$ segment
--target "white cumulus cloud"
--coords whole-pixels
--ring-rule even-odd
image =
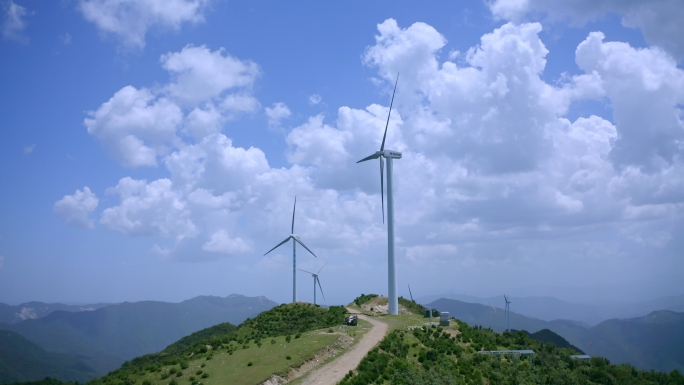
[[[272,127],[276,127],[280,125],[280,121],[291,116],[291,112],[289,108],[284,103],[278,102],[279,103],[274,103],[272,107],[266,107],[265,111],[268,118],[268,124]]]
[[[4,15],[1,26],[3,38],[7,40],[14,40],[26,43],[29,38],[22,34],[23,30],[27,27],[26,17],[31,14],[26,8],[20,5],[16,4],[13,0],[9,0],[6,4],[3,4]]]
[[[223,229],[212,234],[211,239],[202,246],[202,249],[209,252],[220,253],[231,255],[238,255],[246,253],[253,249],[244,241],[240,238],[231,238],[228,232]]]
[[[550,20],[569,19],[577,24],[582,24],[610,13],[622,16],[622,24],[627,27],[639,28],[649,43],[662,47],[680,60],[684,59],[684,42],[680,37],[684,35],[684,8],[680,0],[606,0],[598,1],[576,0],[495,0],[488,3],[490,9],[495,17],[520,21],[526,17],[541,13],[547,15]]]
[[[191,213],[179,192],[174,190],[171,181],[167,179],[159,179],[149,183],[145,180],[135,180],[129,177],[125,177],[120,180],[116,187],[111,188],[109,192],[119,195],[120,205],[107,208],[103,212],[99,223],[105,228],[134,236],[151,236],[172,237],[178,240],[193,236],[197,233],[197,229],[190,216]]]
[[[89,218],[90,214],[98,205],[99,201],[95,194],[87,186],[80,190],[76,190],[73,195],[66,195],[52,206],[55,214],[67,221],[67,223],[84,228],[93,228],[93,221]]]
[[[155,27],[177,30],[185,23],[197,24],[204,21],[203,13],[210,0],[80,0],[78,6],[85,19],[95,24],[100,31],[106,34],[111,34],[117,37],[123,47],[140,49],[145,47],[145,39],[148,29]]]
[[[189,136],[199,143],[205,137],[221,132],[226,121],[236,119],[240,113],[253,112],[260,108],[260,103],[251,94],[251,86],[259,72],[255,63],[241,61],[225,53],[223,49],[212,51],[205,47],[187,46],[180,51],[166,54],[161,57],[162,67],[168,70],[172,79],[167,85],[153,89],[124,86],[94,111],[90,111],[84,123],[89,133],[101,142],[113,158],[126,167],[156,166],[159,158],[184,145],[182,135]]]

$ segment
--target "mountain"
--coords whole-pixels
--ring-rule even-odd
[[[565,301],[552,297],[513,297],[511,307],[519,314],[547,321],[558,319],[572,319],[582,323],[586,327],[593,326],[605,320],[617,318],[632,318],[646,315],[653,311],[662,310],[668,310],[678,312],[684,312],[684,295],[664,297],[651,300],[629,303],[604,302],[592,304],[581,304]],[[477,303],[489,306],[501,307],[504,303],[503,295],[499,296],[483,298],[465,295],[457,295],[446,294],[422,297],[418,299],[419,303],[426,304],[441,298],[453,299],[471,303]]]
[[[196,331],[224,322],[239,324],[278,304],[263,297],[250,297],[234,294],[225,298],[209,296],[201,296],[178,303],[147,301],[111,305],[96,310],[76,312],[56,311],[42,318],[25,320],[14,324],[0,324],[0,329],[15,331],[49,351],[82,356],[84,361],[98,373],[103,374],[115,369],[125,361],[141,355],[160,351],[173,342]]]
[[[570,344],[569,342],[559,335],[548,329],[544,329],[537,332],[529,334],[530,338],[543,343],[552,343],[558,348],[569,348],[581,354],[584,354],[584,352],[578,348]]]
[[[684,343],[684,313],[669,311],[657,311],[645,316],[626,319],[612,319],[588,328],[574,321],[563,320],[545,321],[521,315],[514,312],[509,313],[511,329],[524,330],[530,333],[535,333],[545,329],[552,331],[591,356],[602,356],[615,363],[629,363],[641,369],[653,369],[667,372],[676,369],[684,373],[684,356],[680,351]],[[499,332],[506,330],[506,320],[503,309],[495,307],[446,299],[440,299],[429,304],[428,307],[450,312],[450,315],[472,326],[477,325]]]
[[[667,371],[676,369],[684,373],[684,355],[681,350],[684,345],[684,314],[670,311],[655,311],[646,316],[628,319],[616,319],[605,321],[587,331],[583,336],[585,347],[590,341],[592,346],[586,349],[587,354],[607,357],[612,361],[618,363],[628,362],[636,367]]]
[[[57,303],[46,303],[33,301],[16,305],[8,305],[0,302],[0,323],[6,323],[11,324],[20,322],[27,319],[34,319],[41,318],[55,311],[61,311],[76,312],[94,310],[111,305],[106,303],[91,304],[78,306],[68,305]]]
[[[97,376],[97,373],[78,357],[72,355],[49,352],[18,334],[10,331],[0,331],[0,383],[6,383],[30,381],[35,381],[50,377],[65,381],[75,381],[84,382]]]

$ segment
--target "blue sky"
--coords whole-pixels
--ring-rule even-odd
[[[408,282],[415,293],[455,292],[476,295],[561,295],[576,287],[576,302],[631,295],[641,299],[682,293],[684,186],[684,73],[681,66],[684,50],[675,33],[683,16],[677,1],[465,1],[461,2],[342,4],[176,0],[170,2],[94,0],[50,2],[3,0],[0,84],[0,302],[13,303],[31,300],[77,302],[157,300],[178,301],[197,295],[260,294],[280,302],[288,302],[292,284],[289,248],[261,257],[288,234],[293,199],[298,196],[296,232],[321,258],[299,253],[299,268],[317,269],[330,259],[320,277],[329,303],[347,302],[361,292],[386,293],[386,235],[381,216],[377,166],[354,162],[374,151],[381,140],[394,76],[401,72],[387,143],[405,154],[395,165],[399,287],[402,295]],[[299,299],[311,300],[309,275],[298,275]]]

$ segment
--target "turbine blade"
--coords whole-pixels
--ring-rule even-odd
[[[416,302],[413,300],[412,293],[410,287],[410,285],[408,285],[409,292],[411,297],[412,302]]]
[[[315,275],[314,273],[301,269],[296,269],[301,271],[304,272],[308,273],[314,275]]]
[[[376,153],[375,153],[371,155],[366,157],[361,160],[360,160],[355,163],[359,163],[370,160],[380,157],[380,154]]]
[[[383,225],[385,216],[384,211],[384,174],[383,172],[384,160],[382,156],[380,158],[380,164],[381,184],[381,198]]]
[[[313,255],[317,258],[317,257],[302,241],[297,238],[293,237],[292,237],[294,240],[302,246]]]
[[[316,278],[315,278],[318,283],[319,288],[322,295],[325,301],[325,297],[318,277],[317,275]]]
[[[283,241],[274,247],[266,253],[265,252],[264,256],[266,255],[280,246],[290,240],[291,236],[290,236]]]
[[[325,266],[329,261],[330,260],[329,258],[319,270],[317,274],[320,273]]]
[[[384,151],[384,148],[386,136],[392,108],[394,96],[395,96],[396,88],[398,81],[399,74],[398,72],[397,76],[393,93],[389,111],[386,125],[381,146],[380,151]]]
[[[295,197],[293,210],[292,223],[291,230],[291,234],[294,234],[294,223],[296,207],[296,195]]]

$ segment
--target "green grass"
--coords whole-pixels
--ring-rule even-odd
[[[236,348],[231,356],[228,350],[220,350],[214,353],[209,361],[204,357],[194,360],[190,359],[187,368],[182,370],[180,365],[163,366],[162,371],[129,376],[137,385],[148,379],[152,385],[168,385],[173,378],[179,385],[192,384],[191,377],[197,382],[208,385],[217,384],[257,384],[266,380],[274,373],[286,374],[291,367],[297,367],[313,357],[319,350],[335,342],[339,337],[338,333],[330,334],[326,329],[304,333],[297,339],[292,339],[290,343],[286,343],[284,336],[272,338],[277,342],[264,344],[260,348],[253,344],[246,349],[242,349],[242,345],[231,344]],[[172,367],[183,374],[179,378],[174,373],[162,380],[164,374],[170,372]],[[287,355],[291,356],[290,360],[285,359]],[[207,378],[201,378],[206,372]],[[252,365],[248,366],[251,361]]]
[[[253,346],[245,350],[236,350],[231,356],[226,352],[222,352],[214,356],[203,369],[210,376],[201,382],[208,385],[217,384],[257,384],[266,380],[274,373],[286,374],[291,367],[298,367],[311,358],[321,349],[337,341],[340,335],[319,331],[304,333],[299,339],[292,339],[290,343],[286,343],[285,337],[275,337],[276,344],[265,344],[260,348]],[[197,360],[190,363],[190,371],[195,370],[204,360]],[[290,361],[285,358],[291,356]],[[248,367],[249,362],[254,364]]]

